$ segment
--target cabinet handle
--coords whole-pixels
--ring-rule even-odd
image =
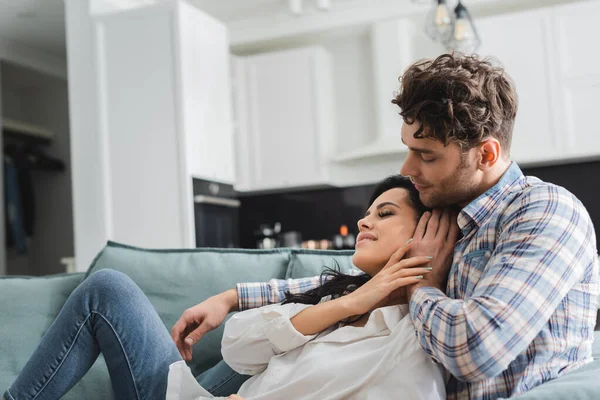
[[[218,205],[232,208],[236,208],[240,207],[241,202],[239,200],[233,199],[222,198],[210,196],[202,195],[195,195],[194,198],[194,202],[200,204],[207,204]]]

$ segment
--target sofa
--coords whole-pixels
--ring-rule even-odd
[[[106,268],[118,270],[130,276],[146,294],[169,331],[185,309],[234,286],[238,282],[264,281],[274,278],[297,278],[317,275],[326,267],[337,267],[347,272],[355,268],[351,262],[352,251],[327,251],[295,249],[248,250],[242,249],[200,249],[150,250],[109,242],[85,273],[62,274],[44,277],[9,276],[0,278],[0,394],[11,384],[56,316],[69,295],[80,282],[95,271]],[[518,399],[600,399],[600,340],[594,348],[594,362],[534,389]],[[87,374],[63,399],[104,399],[112,398],[112,390],[104,361],[101,356]],[[196,376],[221,360],[220,339],[223,331],[221,327],[209,333],[194,347],[193,361],[188,364]]]

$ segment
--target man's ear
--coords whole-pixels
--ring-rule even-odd
[[[479,146],[478,163],[479,161],[479,170],[486,171],[492,168],[501,157],[501,146],[498,140],[494,138],[488,138],[483,141]]]

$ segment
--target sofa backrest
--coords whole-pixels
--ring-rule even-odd
[[[109,242],[96,258],[89,269],[86,276],[100,269],[109,268],[120,271],[131,277],[147,296],[169,331],[182,314],[184,310],[201,302],[214,295],[231,288],[241,282],[263,282],[268,280],[319,275],[325,266],[334,267],[337,261],[342,271],[352,270],[351,257],[352,251],[316,251],[297,249],[252,250],[248,249],[215,249],[209,248],[170,250],[150,250]],[[190,367],[196,376],[221,360],[220,345],[223,326],[210,332],[194,347],[193,362]]]

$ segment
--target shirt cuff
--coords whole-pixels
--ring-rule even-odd
[[[258,283],[238,283],[236,287],[238,295],[238,303],[239,311],[242,311],[250,309],[257,308],[270,304],[269,300],[270,296],[270,287],[268,283],[264,282]]]

